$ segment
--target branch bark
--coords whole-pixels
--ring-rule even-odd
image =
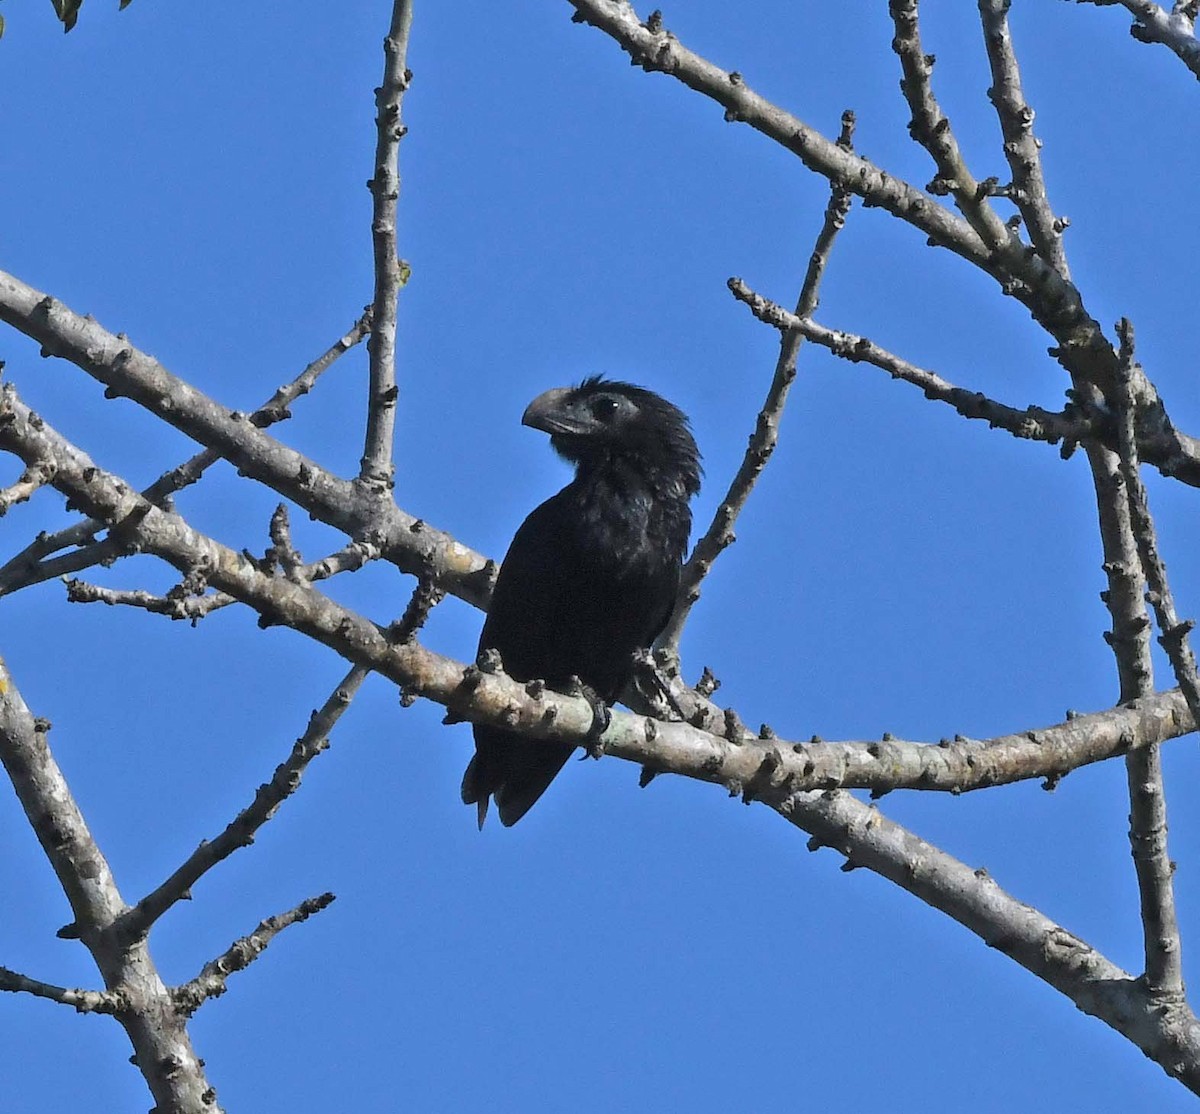
[[[930,245],[947,249],[994,278],[1003,294],[1017,298],[1057,343],[1051,352],[1072,378],[1073,385],[1094,384],[1108,397],[1114,391],[1117,357],[1098,322],[1088,313],[1078,289],[1012,233],[1003,243],[984,240],[968,221],[938,203],[934,197],[858,155],[844,151],[816,129],[753,91],[743,74],[726,71],[688,49],[657,20],[641,22],[629,0],[569,0],[577,21],[593,25],[612,38],[644,71],[666,73],[724,107],[727,121],[746,123],[796,156],[807,168],[863,198],[864,206],[881,208],[925,234]],[[1142,456],[1170,476],[1200,487],[1200,442],[1177,431],[1162,411],[1154,431],[1143,430]],[[1139,406],[1148,413],[1162,405],[1156,395],[1139,396]]]
[[[790,388],[796,376],[796,364],[805,335],[798,329],[781,329],[780,350],[772,380],[742,461],[707,531],[696,544],[682,571],[674,610],[658,641],[676,655],[682,631],[692,607],[699,598],[699,586],[717,558],[735,539],[733,526],[776,446],[780,421]],[[807,318],[814,312],[819,302],[820,285],[836,236],[844,225],[853,198],[845,189],[833,187],[797,302],[796,317]],[[855,115],[848,111],[843,114],[839,145],[851,149]]]
[[[219,1114],[215,1093],[192,1046],[184,1019],[159,975],[144,940],[126,941],[112,930],[127,909],[108,864],[89,829],[50,750],[46,725],[34,719],[4,664],[0,660],[0,760],[12,782],[23,809],[70,903],[75,922],[63,933],[80,938],[94,959],[110,996],[106,1002],[126,1032],[134,1049],[134,1062],[145,1079],[160,1110],[181,1114]],[[77,1007],[81,1003],[63,998],[64,1003]],[[28,984],[7,989],[32,990]]]
[[[405,268],[397,254],[397,203],[399,195],[398,149],[406,130],[401,120],[402,101],[412,76],[405,64],[413,14],[411,0],[395,0],[388,34],[384,41],[385,64],[382,85],[376,90],[377,134],[373,175],[369,184],[373,200],[372,234],[374,263],[373,327],[368,345],[370,359],[366,438],[359,481],[374,493],[385,494],[392,490],[394,473],[393,450],[397,392],[395,350],[398,294],[405,281]]]
[[[0,272],[0,319],[41,343],[46,354],[62,356],[105,385],[112,397],[128,397],[175,428],[218,453],[246,475],[261,482],[351,538],[376,540],[383,557],[407,573],[435,576],[440,587],[479,607],[487,604],[496,566],[451,536],[332,473],[263,432],[241,412],[229,410],[169,372],[161,363],[132,346],[128,341],[10,275]]]

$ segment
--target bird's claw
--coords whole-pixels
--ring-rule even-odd
[[[577,677],[571,677],[570,694],[582,696],[589,704],[592,714],[591,723],[582,742],[586,757],[598,759],[605,753],[601,738],[611,722],[611,712],[607,704],[591,686],[583,682]]]
[[[604,755],[604,745],[601,738],[611,722],[611,712],[606,703],[598,697],[593,700],[589,700],[592,710],[592,722],[583,743],[587,755],[592,758],[598,759]]]
[[[678,677],[677,673],[673,674],[658,661],[652,651],[640,650],[634,652],[632,659],[634,673],[633,682],[641,696],[650,704],[658,718],[667,719],[674,713],[681,721],[687,718],[673,691],[672,676]]]

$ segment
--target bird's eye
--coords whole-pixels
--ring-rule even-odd
[[[599,396],[590,403],[590,409],[593,417],[602,422],[610,422],[618,408],[617,402],[609,396]]]

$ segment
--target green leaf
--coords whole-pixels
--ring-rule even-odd
[[[69,32],[75,25],[78,16],[78,12],[83,0],[52,0],[52,4],[59,19],[64,25],[64,31]]]

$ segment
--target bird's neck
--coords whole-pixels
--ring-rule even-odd
[[[678,502],[686,507],[690,494],[683,481],[684,471],[676,464],[666,460],[649,459],[643,455],[623,454],[607,452],[580,460],[577,464],[577,481],[582,487],[600,492],[610,492],[623,499],[635,499],[646,496],[656,501]]]
[[[686,550],[691,528],[689,494],[676,471],[669,469],[647,469],[621,456],[610,456],[602,460],[581,462],[572,486],[584,511],[582,520],[585,530],[594,527],[609,544],[616,543],[618,549],[640,551],[647,556],[655,554],[673,563],[681,560]]]

